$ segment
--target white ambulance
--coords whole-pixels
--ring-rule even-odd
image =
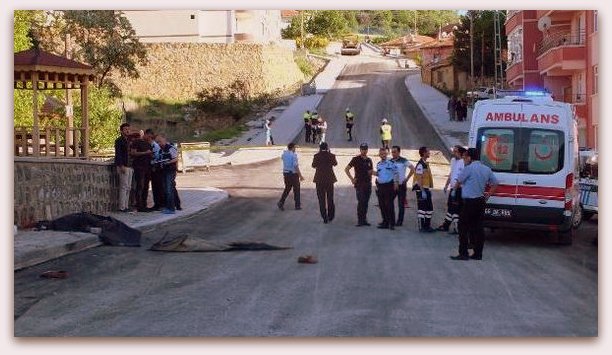
[[[524,92],[519,95],[508,96],[497,99],[480,101],[475,104],[469,136],[469,146],[477,148],[480,153],[481,162],[492,169],[500,183],[494,195],[488,200],[485,210],[485,226],[493,228],[511,228],[549,231],[561,244],[571,244],[574,233],[574,227],[578,226],[581,216],[578,185],[579,173],[577,131],[575,115],[570,104],[553,101],[549,94],[536,92]]]

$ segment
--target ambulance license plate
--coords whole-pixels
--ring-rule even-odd
[[[492,208],[485,208],[485,216],[491,217],[502,218],[512,218],[512,210],[508,209]]]

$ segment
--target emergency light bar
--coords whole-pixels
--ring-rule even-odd
[[[551,97],[551,93],[544,91],[528,90],[530,91],[520,90],[496,90],[495,92],[495,96],[496,98],[500,98],[508,96],[529,97]]]

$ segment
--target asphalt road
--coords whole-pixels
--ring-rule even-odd
[[[208,185],[226,189],[232,195],[226,203],[190,218],[145,232],[142,248],[102,247],[71,255],[15,273],[15,336],[596,336],[598,332],[597,247],[590,243],[597,234],[597,219],[582,225],[573,246],[558,246],[547,233],[503,232],[488,233],[483,261],[451,261],[447,256],[456,254],[457,237],[444,233],[424,234],[417,233],[415,199],[411,194],[406,223],[394,231],[366,227],[356,228],[356,196],[342,170],[363,140],[377,145],[380,111],[387,111],[394,128],[394,142],[406,147],[405,155],[415,162],[417,146],[426,145],[440,151],[441,144],[401,84],[404,74],[390,62],[353,58],[335,88],[326,95],[320,110],[329,120],[328,140],[338,157],[336,193],[337,218],[330,224],[321,223],[310,166],[314,148],[302,147],[298,152],[306,180],[302,184],[302,211],[293,210],[291,194],[282,212],[275,205],[283,187],[280,160],[248,167],[220,167],[179,176],[180,187]],[[183,234],[216,242],[257,241],[293,248],[288,250],[199,253],[166,253],[147,250],[150,245],[167,232],[173,235]],[[443,221],[444,197],[441,188],[448,168],[445,157],[440,153],[432,158],[436,187],[434,194],[434,227]],[[345,141],[342,114],[347,105],[357,113],[355,142]],[[40,279],[37,275],[48,269],[68,270],[70,277],[63,280]],[[316,255],[318,264],[298,264],[297,257],[308,254]],[[371,223],[380,221],[373,195],[368,216]]]

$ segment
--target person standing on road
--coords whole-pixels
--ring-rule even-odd
[[[284,203],[290,191],[293,189],[295,208],[297,210],[301,210],[300,197],[300,181],[304,180],[299,168],[298,159],[296,152],[295,153],[296,147],[294,143],[289,143],[286,150],[282,154],[284,185],[285,187],[281,197],[277,204],[277,205],[280,210],[284,210]]]
[[[312,112],[311,119],[311,143],[316,144],[317,144],[318,123],[319,116],[317,111],[316,110]]]
[[[445,194],[450,186],[450,190],[447,201],[447,212],[443,224],[436,229],[438,231],[448,231],[451,225],[455,225],[455,235],[459,220],[459,216],[462,206],[461,188],[455,188],[457,180],[464,168],[463,154],[465,153],[466,149],[459,145],[456,145],[453,149],[453,156],[450,163],[450,171],[443,190]]]
[[[151,167],[151,186],[154,204],[151,210],[161,210],[165,204],[164,171],[159,169],[157,164],[161,159],[161,149],[159,145],[155,140],[156,137],[153,130],[149,128],[145,130],[145,139],[150,144],[152,152]]]
[[[378,226],[378,228],[395,230],[395,214],[393,201],[395,195],[399,188],[399,175],[397,167],[393,161],[387,159],[388,153],[388,149],[383,147],[379,148],[379,156],[381,160],[379,161],[373,174],[377,176],[376,183],[379,206],[381,211],[382,221]]]
[[[433,189],[433,177],[427,160],[430,156],[429,149],[424,146],[419,148],[419,154],[421,158],[416,165],[412,190],[416,192],[418,213],[419,229],[420,232],[433,232],[435,231],[431,226],[431,221],[433,214],[433,206],[431,193],[430,189]]]
[[[389,149],[390,143],[391,145],[392,135],[392,126],[387,122],[389,121],[385,118],[382,119],[382,124],[380,128],[380,133],[381,137],[382,145],[384,148]]]
[[[370,199],[372,188],[373,162],[367,155],[368,151],[368,146],[365,142],[360,145],[360,154],[354,157],[345,168],[345,172],[355,188],[357,201],[357,214],[358,220],[357,227],[364,226],[370,226],[367,220],[368,203]],[[353,167],[355,174],[354,178],[350,172]]]
[[[175,198],[176,192],[176,180],[178,156],[178,152],[176,147],[168,141],[167,137],[163,134],[158,134],[157,138],[156,138],[161,150],[161,159],[158,164],[164,173],[165,196],[166,208],[162,210],[162,213],[167,214],[175,214],[176,206],[176,202]]]
[[[449,117],[450,121],[454,121],[456,118],[456,108],[457,100],[455,96],[453,95],[451,95],[451,97],[448,102],[447,105],[447,112],[449,113]]]
[[[266,146],[269,146],[274,144],[271,130],[271,121],[268,119],[265,120],[264,126],[266,137]]]
[[[147,202],[149,186],[151,179],[151,163],[153,152],[150,144],[145,139],[144,131],[140,130],[138,138],[133,140],[130,147],[130,154],[133,158],[132,164],[133,166],[136,183],[136,193],[135,197],[137,210],[139,212],[148,212],[152,211],[147,206]]]
[[[398,215],[395,225],[398,226],[402,226],[405,212],[405,208],[407,201],[407,182],[414,173],[415,169],[412,163],[407,159],[401,156],[400,157],[401,148],[397,145],[392,147],[391,153],[392,157],[391,161],[395,164],[398,170],[399,178],[399,186],[394,198],[397,197]],[[409,175],[405,176],[407,171],[409,171]]]
[[[314,155],[312,166],[315,170],[314,181],[316,185],[316,190],[321,214],[324,223],[331,222],[335,216],[334,191],[334,184],[337,180],[333,170],[333,167],[337,165],[336,156],[329,151],[328,143],[322,142],[320,145],[320,151]]]
[[[306,143],[310,143],[311,135],[311,114],[310,110],[306,110],[306,111],[303,116],[304,121],[305,137],[305,141]]]
[[[133,170],[129,165],[129,143],[128,139],[130,132],[130,126],[127,122],[120,125],[120,136],[115,141],[115,156],[114,161],[119,177],[119,211],[124,212],[130,212],[129,206],[129,199],[131,188]]]
[[[459,98],[455,104],[455,116],[457,121],[462,121],[463,110],[462,105],[463,105],[463,101],[460,99]]]
[[[327,123],[327,121],[322,117],[321,116],[318,120],[318,128],[320,132],[320,143],[325,143],[326,141]]]
[[[484,234],[483,221],[485,205],[489,197],[495,193],[498,183],[498,181],[490,168],[480,162],[476,148],[469,148],[463,155],[465,167],[459,176],[456,183],[455,188],[462,187],[463,205],[460,215],[459,224],[459,255],[449,257],[453,260],[466,260],[470,259],[481,260],[484,244]],[[468,233],[473,245],[474,252],[470,257],[468,254]],[[490,190],[486,191],[487,185],[490,186]]]
[[[352,141],[352,128],[354,124],[354,115],[347,106],[345,116],[347,134],[348,138],[348,141]]]

